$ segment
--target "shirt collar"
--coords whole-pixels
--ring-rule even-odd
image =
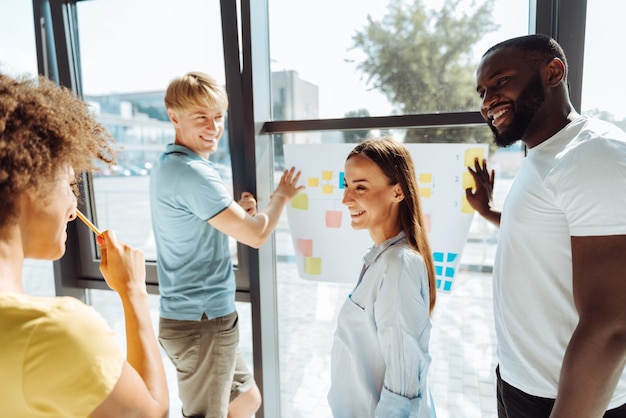
[[[164,152],[166,154],[181,153],[192,159],[200,159],[198,160],[209,161],[205,160],[197,154],[190,149],[182,145],[171,143],[167,144]]]
[[[363,258],[364,263],[366,267],[368,267],[375,262],[378,257],[389,247],[404,239],[405,237],[405,232],[401,231],[400,233],[393,237],[385,241],[378,246],[372,246],[368,252]]]

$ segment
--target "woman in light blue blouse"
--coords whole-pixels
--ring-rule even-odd
[[[353,229],[368,229],[374,244],[364,258],[364,266],[356,286],[346,300],[339,314],[331,356],[331,384],[328,399],[334,418],[399,417],[435,417],[435,411],[427,384],[427,376],[431,358],[429,354],[430,316],[435,304],[436,292],[434,266],[422,215],[416,176],[412,159],[406,147],[391,138],[366,139],[355,147],[348,156],[345,165],[345,188],[343,202],[349,209]]]

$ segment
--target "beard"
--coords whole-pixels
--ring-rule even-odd
[[[536,74],[528,83],[519,96],[515,104],[515,112],[511,124],[500,133],[490,122],[489,126],[493,133],[495,142],[499,147],[506,147],[513,144],[522,138],[531,122],[545,101],[545,95],[542,82],[539,74]]]

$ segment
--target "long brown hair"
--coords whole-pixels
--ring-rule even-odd
[[[378,165],[389,181],[389,185],[399,184],[405,197],[400,204],[400,219],[408,244],[423,257],[428,275],[430,303],[429,311],[432,315],[436,300],[436,288],[434,262],[428,239],[423,217],[416,174],[412,158],[407,148],[401,143],[390,137],[384,137],[379,139],[369,138],[358,144],[349,154],[347,159],[360,154],[368,158]]]

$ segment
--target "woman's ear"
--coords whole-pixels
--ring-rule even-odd
[[[397,183],[394,187],[394,191],[393,189],[394,194],[394,198],[396,202],[399,202],[403,200],[404,199],[404,195],[401,187],[399,183]]]

